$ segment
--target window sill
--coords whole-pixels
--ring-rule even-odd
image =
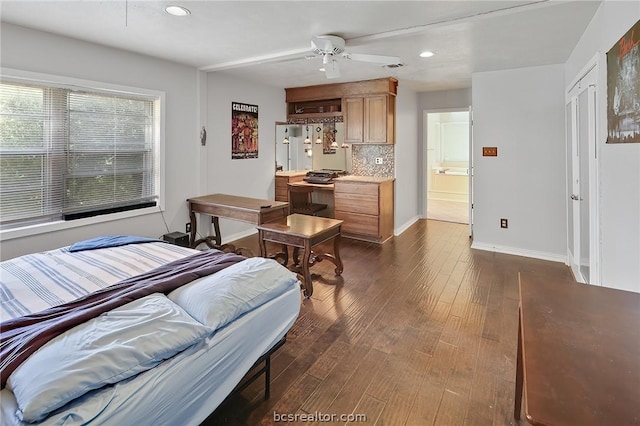
[[[163,210],[158,206],[121,212],[68,221],[61,221],[51,222],[0,231],[0,242],[40,234],[85,226],[95,224],[102,223],[134,217],[152,214],[161,212]]]

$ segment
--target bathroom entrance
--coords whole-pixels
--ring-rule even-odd
[[[438,112],[425,112],[427,153],[426,158],[426,218],[430,219],[468,224],[470,212],[469,206],[470,198],[469,172],[470,168],[469,160],[470,154],[470,114],[468,110],[462,111]]]

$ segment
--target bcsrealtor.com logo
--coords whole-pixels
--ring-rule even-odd
[[[318,412],[310,413],[279,413],[275,411],[273,413],[273,418],[274,422],[320,422],[318,423],[327,422],[366,422],[367,420],[366,414],[356,413],[342,414]]]

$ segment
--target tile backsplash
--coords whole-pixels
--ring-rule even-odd
[[[394,177],[394,145],[353,144],[352,145],[352,174],[362,176],[387,177]],[[376,158],[382,158],[382,164],[376,164]]]

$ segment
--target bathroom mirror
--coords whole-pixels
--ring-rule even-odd
[[[276,171],[330,169],[351,172],[351,147],[343,147],[344,135],[344,123],[312,123],[300,125],[296,124],[276,123],[276,139],[275,143],[276,149]],[[334,140],[338,148],[330,146]],[[307,137],[312,143],[304,144]],[[289,143],[283,143],[286,137]]]

